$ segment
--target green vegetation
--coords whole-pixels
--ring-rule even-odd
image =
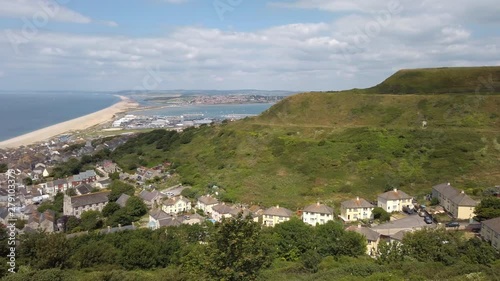
[[[360,195],[370,200],[376,199],[376,194],[388,189],[399,188],[415,196],[426,194],[434,184],[452,181],[454,185],[463,187],[470,194],[480,196],[481,191],[499,182],[498,161],[500,154],[500,117],[498,113],[500,106],[500,96],[482,92],[475,94],[476,82],[492,73],[494,81],[498,81],[498,68],[415,70],[429,79],[428,85],[419,79],[397,74],[381,85],[413,83],[429,94],[407,95],[391,95],[381,90],[356,90],[334,93],[305,93],[289,97],[275,105],[258,117],[220,125],[187,130],[183,133],[157,130],[137,136],[111,154],[112,159],[130,171],[141,165],[152,167],[168,159],[173,164],[172,168],[180,174],[183,182],[193,186],[192,194],[203,194],[208,183],[217,184],[223,191],[220,196],[228,201],[256,202],[268,206],[279,204],[292,209],[300,208],[319,199],[333,204]],[[449,88],[449,94],[424,89],[449,87],[440,78],[449,74],[457,88]],[[466,84],[456,84],[458,77]],[[398,94],[405,93],[403,88]],[[467,88],[469,94],[463,93]]]
[[[5,163],[0,163],[0,173],[6,173],[8,170],[8,165]]]
[[[484,199],[476,206],[475,213],[477,217],[480,221],[486,220],[498,217],[500,217],[500,198],[494,197],[489,197],[491,198],[486,198]]]
[[[387,245],[381,242],[378,260],[365,255],[366,248],[365,239],[355,232],[346,232],[340,224],[333,222],[312,228],[298,220],[281,223],[278,228],[264,228],[250,219],[241,217],[214,224],[186,225],[155,230],[144,229],[105,234],[95,233],[69,238],[62,234],[28,233],[21,236],[16,259],[18,274],[9,274],[4,265],[0,271],[5,280],[192,280],[433,280],[437,279],[448,280],[497,280],[500,275],[500,264],[497,253],[490,245],[475,238],[467,239],[458,231],[447,232],[441,229],[416,231],[405,236],[401,244],[397,243]],[[4,243],[8,238],[4,229],[0,229],[0,242]],[[8,249],[3,247],[0,254],[6,254]]]
[[[374,219],[379,220],[380,223],[382,223],[390,221],[391,215],[381,207],[375,207],[372,212]]]
[[[422,94],[465,93],[500,93],[500,67],[465,67],[461,68],[445,68],[423,69],[415,69],[401,70],[396,73],[380,84],[367,90],[370,92],[381,93],[406,94]]]

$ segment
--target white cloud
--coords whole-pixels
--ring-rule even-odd
[[[69,9],[64,6],[59,4],[55,1],[33,0],[0,0],[0,17],[21,18],[26,18],[27,20],[44,22],[45,21],[51,21],[68,22],[84,24],[92,22],[90,18],[79,13]]]
[[[419,67],[498,64],[500,38],[497,33],[478,36],[470,25],[463,23],[465,10],[451,6],[446,13],[440,1],[430,10],[434,2],[424,1],[417,3],[403,1],[406,5],[398,12],[382,18],[380,13],[370,13],[371,9],[387,9],[387,2],[375,4],[364,1],[333,1],[342,4],[343,13],[330,22],[298,23],[275,26],[254,31],[227,31],[215,28],[189,27],[178,28],[163,36],[152,37],[99,36],[58,33],[51,33],[41,30],[39,35],[19,45],[21,55],[14,55],[7,37],[0,35],[0,69],[9,69],[9,77],[21,77],[10,81],[0,80],[0,88],[24,87],[27,80],[32,88],[86,89],[113,90],[132,89],[142,85],[142,80],[150,74],[153,68],[162,82],[157,87],[161,89],[184,88],[216,88],[220,89],[253,88],[302,90],[329,90],[372,86],[397,69]],[[318,9],[320,2],[326,3],[325,9],[333,10],[326,1],[309,1]],[[483,5],[467,4],[470,11],[482,10]],[[302,1],[302,6],[310,2]]]

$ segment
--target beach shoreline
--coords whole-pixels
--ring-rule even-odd
[[[53,125],[19,136],[0,142],[0,149],[16,148],[21,146],[25,146],[34,144],[48,140],[56,136],[73,131],[80,131],[111,121],[115,115],[138,107],[139,105],[128,97],[120,96],[116,95],[122,100],[108,107],[93,113]]]

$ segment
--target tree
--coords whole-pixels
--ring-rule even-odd
[[[76,190],[75,188],[69,188],[66,190],[66,194],[69,196],[75,196],[77,195]]]
[[[321,263],[322,259],[321,255],[315,250],[309,250],[304,253],[304,254],[301,259],[303,267],[307,270],[312,273],[316,273],[317,272],[319,268],[319,264]]]
[[[500,198],[492,197],[491,197],[483,199],[475,208],[475,213],[477,217],[480,221],[491,219],[496,217],[500,217]]]
[[[251,280],[255,279],[259,271],[264,267],[269,265],[271,261],[269,254],[269,249],[261,237],[261,226],[248,217],[244,219],[240,213],[237,218],[228,220],[224,219],[221,223],[217,224],[215,232],[211,238],[208,247],[208,261],[211,261],[206,265],[208,274],[214,279],[231,281],[242,280]]]
[[[457,261],[456,257],[461,240],[458,232],[449,232],[444,229],[434,229],[424,228],[421,230],[407,233],[404,237],[402,242],[404,251],[405,254],[414,258],[422,262],[426,262],[431,261],[444,263],[446,265],[451,265]]]
[[[106,223],[106,225],[110,226],[115,227],[119,225],[130,225],[134,220],[134,218],[129,215],[126,208],[122,208],[118,210],[113,214],[113,215],[109,217]]]
[[[379,207],[375,207],[372,212],[374,219],[378,219],[381,223],[382,222],[390,221],[390,217],[391,217],[389,213],[384,210],[383,208]]]
[[[111,192],[108,196],[109,200],[113,202],[117,200],[121,195],[122,194],[126,194],[131,196],[134,195],[135,190],[134,186],[131,185],[118,180],[114,180],[110,185]]]
[[[314,230],[310,225],[306,224],[301,220],[297,218],[293,218],[288,221],[279,224],[274,227],[274,232],[278,237],[278,255],[289,261],[296,261],[307,251],[313,248]]]
[[[29,177],[27,177],[23,179],[23,183],[28,186],[34,185],[33,184],[33,180]]]
[[[109,178],[114,181],[115,180],[119,180],[119,173],[117,172],[113,172],[115,173],[109,173]]]
[[[117,211],[121,208],[119,204],[115,202],[109,202],[102,210],[102,215],[105,217],[109,217],[111,216]]]
[[[92,230],[97,229],[102,227],[101,213],[98,211],[89,210],[91,211],[86,211],[82,213],[80,226],[85,230]]]
[[[80,221],[77,217],[73,216],[69,216],[66,221],[65,230],[67,232],[72,232],[75,228],[79,227],[80,223]]]
[[[71,259],[74,264],[79,268],[84,268],[101,265],[113,264],[117,258],[119,254],[118,250],[110,244],[104,241],[90,241],[88,244],[84,245],[77,250],[73,255]]]
[[[127,201],[125,206],[128,215],[138,218],[146,214],[148,209],[143,200],[135,196],[131,196]]]
[[[377,250],[377,254],[378,258],[377,261],[382,264],[394,264],[399,263],[403,261],[405,256],[404,250],[401,243],[400,243],[396,241],[388,243],[383,242],[379,243],[379,245]]]
[[[8,170],[8,165],[5,163],[0,163],[0,173],[6,173]]]
[[[121,255],[120,262],[125,269],[133,269],[137,268],[144,269],[149,269],[155,267],[157,263],[157,254],[154,246],[149,242],[145,240],[139,239],[133,239],[128,242],[124,247]]]
[[[481,240],[476,237],[470,239],[461,246],[460,245],[459,252],[468,260],[466,261],[470,263],[487,265],[495,261],[498,256],[494,248],[486,242]]]
[[[342,225],[336,222],[330,221],[325,224],[316,227],[316,238],[315,240],[318,253],[324,257],[329,256],[357,256],[364,255],[366,251],[366,240],[362,235],[355,232],[345,231]]]

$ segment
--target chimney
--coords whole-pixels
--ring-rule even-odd
[[[362,228],[361,224],[358,224],[358,228]]]
[[[122,226],[120,225],[122,224],[118,224],[118,227],[120,230]]]
[[[280,206],[279,205],[276,206],[279,210]]]
[[[355,199],[358,201],[361,199],[358,197]]]
[[[464,194],[465,193],[463,189],[461,192],[461,194]]]
[[[449,186],[452,184],[449,182],[446,184]]]
[[[394,192],[398,192],[397,188],[394,188],[393,190]]]
[[[109,226],[107,226],[108,233],[112,232],[111,231],[111,227]]]
[[[321,205],[320,204],[320,202],[317,202],[317,206]]]

